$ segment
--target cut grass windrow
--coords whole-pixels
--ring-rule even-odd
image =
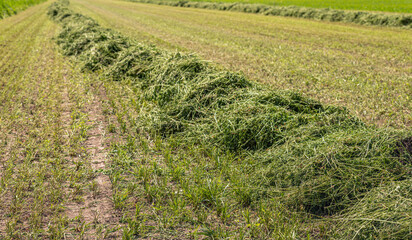
[[[402,14],[394,13],[389,14],[372,12],[339,10],[327,8],[320,9],[316,8],[292,6],[274,6],[262,4],[236,3],[205,2],[187,1],[152,0],[127,0],[132,2],[147,3],[180,7],[184,7],[208,9],[217,10],[242,12],[276,16],[293,17],[334,22],[342,22],[359,24],[364,25],[371,25],[397,27],[412,28],[412,14]]]
[[[291,18],[189,8],[183,8],[109,0],[72,0],[71,5],[72,10],[91,17],[104,27],[113,29],[128,37],[146,44],[151,44],[174,51],[187,52],[194,52],[202,58],[234,71],[241,71],[251,80],[267,84],[274,88],[292,90],[323,103],[345,107],[364,122],[384,127],[388,126],[402,128],[412,126],[412,102],[409,98],[412,94],[412,41],[411,32],[407,29],[375,27]]]
[[[293,238],[299,235],[313,234],[318,236],[326,233],[307,230],[297,225],[307,223],[302,216],[327,216],[338,224],[328,226],[335,231],[328,232],[332,238],[406,238],[410,232],[411,211],[408,207],[411,197],[407,187],[411,177],[411,130],[380,129],[366,125],[343,108],[323,105],[294,92],[273,90],[265,86],[251,82],[241,74],[228,71],[222,71],[192,55],[164,51],[154,47],[137,43],[99,25],[94,20],[69,10],[67,1],[60,1],[49,8],[49,16],[64,27],[56,39],[65,55],[74,57],[85,71],[99,72],[109,79],[118,81],[129,86],[129,104],[121,104],[117,120],[122,133],[130,132],[129,126],[134,126],[136,133],[126,136],[125,143],[113,146],[111,179],[115,188],[113,200],[117,209],[127,209],[139,184],[143,187],[145,199],[151,203],[156,214],[158,227],[168,230],[176,229],[176,220],[191,226],[199,224],[203,227],[201,234],[211,237],[229,237],[237,231],[230,230],[234,222],[250,229],[244,233],[249,238]],[[124,231],[125,236],[141,235],[154,230],[146,223],[148,213],[141,215],[144,206],[137,204],[133,216],[125,213],[123,220],[129,225]],[[161,153],[159,162],[154,161],[148,166],[139,151],[144,153],[157,148]],[[201,215],[213,211],[219,219],[215,224]],[[202,211],[194,218],[184,212],[185,206]],[[381,211],[377,205],[396,206],[396,211]],[[138,138],[140,132],[148,133],[149,139],[154,139],[154,146],[144,138]],[[133,118],[127,109],[128,105],[141,113]],[[404,204],[395,204],[401,198],[405,198]],[[114,99],[111,109],[117,109]],[[241,215],[246,220],[239,222]],[[258,220],[252,224],[250,218]],[[168,211],[174,208],[174,214]],[[191,233],[200,231],[192,229]]]
[[[199,2],[215,2],[236,3],[234,2],[243,3],[251,3],[272,5],[281,6],[297,6],[319,8],[329,8],[347,10],[379,11],[384,12],[399,12],[408,13],[412,12],[412,2],[409,0],[400,0],[396,1],[388,0],[378,0],[380,1],[372,0],[193,0]]]

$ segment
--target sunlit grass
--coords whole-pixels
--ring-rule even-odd
[[[199,236],[211,238],[288,239],[303,237],[354,238],[358,235],[369,238],[380,237],[407,236],[409,216],[403,214],[411,196],[404,187],[400,194],[408,200],[394,211],[383,210],[383,214],[367,202],[381,190],[387,193],[397,191],[396,184],[408,185],[409,174],[410,144],[410,130],[381,129],[366,125],[343,108],[325,105],[293,92],[276,90],[265,85],[253,83],[241,74],[223,70],[192,55],[166,51],[128,39],[110,29],[101,28],[92,19],[76,14],[67,7],[67,2],[60,2],[50,8],[49,15],[64,28],[56,39],[64,54],[73,57],[84,70],[100,74],[106,86],[108,97],[103,111],[110,122],[108,130],[120,134],[121,140],[112,145],[110,176],[114,188],[113,199],[115,208],[123,214],[123,235],[126,239],[148,237],[185,239]],[[346,223],[347,217],[355,217],[357,205],[363,207],[358,216],[362,220],[369,214],[377,217],[369,220]],[[398,198],[390,198],[383,203],[394,207]],[[374,224],[385,220],[384,226]]]
[[[94,236],[103,239],[109,230],[104,225],[97,223],[90,223],[85,220],[82,212],[70,212],[73,207],[79,205],[85,208],[84,203],[89,193],[97,191],[92,185],[96,174],[91,165],[91,157],[85,145],[91,126],[86,108],[93,97],[91,84],[94,79],[84,76],[77,68],[72,66],[59,52],[52,40],[59,28],[46,17],[47,3],[29,9],[17,15],[1,20],[0,25],[0,98],[0,239],[62,239],[66,237],[80,238],[90,231],[94,231]]]
[[[377,27],[369,27],[321,22],[291,18],[263,16],[253,14],[186,8],[181,8],[133,3],[120,1],[116,2],[104,0],[87,0],[85,1],[73,1],[73,8],[96,19],[106,27],[113,28],[130,37],[144,42],[151,43],[173,50],[195,52],[205,59],[213,61],[232,70],[244,72],[250,79],[267,84],[276,88],[298,91],[322,102],[346,107],[354,114],[369,123],[381,126],[396,126],[400,128],[412,125],[411,108],[411,58],[408,52],[412,51],[411,34],[409,30]]]
[[[23,10],[32,5],[34,5],[45,1],[47,0],[0,0],[0,19],[9,16],[16,14],[18,12]]]
[[[292,0],[195,0],[193,1],[216,2],[230,2],[253,3],[258,3],[272,5],[288,6],[291,5],[307,7],[322,8],[328,8],[350,10],[357,10],[378,11],[391,12],[412,13],[412,0],[401,0],[397,1],[389,0],[381,0],[377,1],[371,0],[360,0],[362,1],[354,0]]]

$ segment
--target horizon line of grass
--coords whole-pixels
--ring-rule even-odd
[[[48,0],[0,0],[0,19],[17,14],[19,12],[24,10],[33,5],[35,5]]]
[[[180,1],[168,0],[124,0],[126,1],[162,5],[177,7],[195,8],[215,10],[241,12],[259,14],[270,16],[274,16],[291,17],[309,19],[324,21],[335,22],[353,23],[355,24],[393,27],[412,28],[412,14],[390,13],[392,14],[372,12],[349,10],[341,10],[326,8],[317,8],[294,6],[273,6],[265,4],[254,4],[234,2],[233,3],[188,1],[184,0]]]
[[[203,154],[217,161],[230,159],[232,167],[242,163],[237,173],[224,171],[208,183],[209,188],[195,192],[187,192],[185,200],[196,206],[201,205],[217,211],[222,211],[221,196],[232,200],[231,205],[256,208],[267,200],[275,200],[289,209],[320,217],[328,216],[336,220],[339,238],[354,238],[358,236],[369,238],[392,238],[405,239],[410,231],[408,223],[411,219],[408,206],[412,199],[410,185],[412,133],[408,130],[380,129],[366,125],[343,108],[323,105],[295,92],[273,90],[263,85],[252,82],[239,73],[220,70],[195,56],[166,51],[135,42],[109,29],[102,28],[92,19],[67,9],[68,1],[60,1],[49,8],[49,16],[64,27],[56,40],[64,55],[71,56],[80,63],[85,71],[102,73],[109,79],[130,83],[139,92],[132,101],[152,106],[147,113],[139,117],[139,131],[143,131],[156,138],[160,138],[174,143],[173,151],[183,151],[201,145]],[[186,182],[182,186],[182,191],[191,191]],[[392,210],[382,211],[380,206],[390,206]],[[201,184],[208,184],[202,179],[196,179]],[[274,226],[269,220],[264,227]],[[171,151],[164,156],[170,159]],[[400,200],[405,204],[397,205]],[[350,221],[358,218],[362,221]]]
[[[240,3],[257,4],[262,4],[280,6],[297,6],[301,7],[324,8],[328,8],[345,10],[366,11],[394,12],[401,13],[412,13],[412,0],[399,0],[395,2],[390,0],[326,0],[192,0],[199,2],[211,2],[232,3],[236,2]]]

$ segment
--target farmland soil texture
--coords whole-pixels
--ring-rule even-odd
[[[0,63],[0,180],[0,239],[91,239],[121,236],[118,230],[119,220],[111,198],[111,182],[103,172],[110,136],[105,133],[105,121],[100,108],[104,97],[101,93],[101,84],[94,78],[85,75],[60,54],[53,40],[59,29],[46,15],[49,2],[31,8],[15,16],[2,20],[0,26],[0,53],[2,57]]]
[[[113,185],[114,206],[121,211],[126,225],[122,233],[128,238],[149,236],[159,238],[205,236],[212,238],[291,238],[306,236],[320,237],[325,234],[338,238],[404,238],[409,234],[410,176],[410,154],[409,147],[410,131],[368,126],[343,108],[322,104],[295,92],[275,90],[248,80],[243,74],[228,71],[201,60],[193,55],[163,50],[143,44],[101,26],[92,19],[71,10],[67,1],[60,1],[49,8],[49,16],[64,27],[56,39],[64,55],[72,57],[86,72],[99,73],[108,80],[114,80],[129,85],[131,95],[126,99],[135,111],[116,112],[118,129],[113,125],[111,132],[121,131],[126,143],[113,145],[110,174]],[[317,218],[336,222],[322,230],[326,225],[309,228],[310,224],[318,223]],[[378,205],[389,207],[396,205],[394,211],[378,211]],[[251,215],[257,216],[251,229],[245,229],[251,222]],[[159,152],[148,159],[153,150]],[[129,104],[122,103],[122,109]]]
[[[336,239],[407,239],[411,234],[412,208],[411,105],[410,101],[411,79],[410,30],[359,26],[228,12],[168,7],[109,0],[59,0],[38,5],[0,22],[0,103],[0,239]]]

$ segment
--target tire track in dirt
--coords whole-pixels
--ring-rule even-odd
[[[93,172],[93,176],[88,183],[88,188],[83,196],[83,202],[70,202],[66,207],[66,214],[69,219],[75,219],[80,217],[85,227],[83,239],[117,239],[121,236],[118,230],[119,220],[119,216],[114,207],[112,199],[112,185],[109,177],[103,173],[106,167],[106,163],[110,141],[106,133],[107,125],[103,113],[101,104],[101,98],[105,96],[103,86],[92,86],[94,92],[83,108],[83,110],[87,115],[88,120],[86,124],[88,125],[87,138],[82,144],[84,146],[87,157],[88,164]],[[70,107],[74,106],[69,100],[67,88],[65,94],[65,110],[62,116],[70,122],[71,112]],[[76,162],[76,156],[70,160]]]
[[[93,125],[93,128],[89,131],[90,136],[86,142],[86,145],[92,161],[92,168],[98,173],[95,179],[97,194],[89,194],[88,198],[86,198],[86,203],[89,203],[89,209],[86,209],[85,216],[89,221],[95,218],[101,224],[110,228],[115,228],[119,222],[119,217],[117,217],[112,198],[113,195],[110,177],[100,172],[106,168],[106,159],[107,161],[109,143],[106,137],[105,129],[107,129],[107,125],[104,118],[101,103],[96,96],[89,107],[89,119]],[[118,238],[119,234],[114,234],[112,237]],[[100,86],[100,91],[104,91]]]

